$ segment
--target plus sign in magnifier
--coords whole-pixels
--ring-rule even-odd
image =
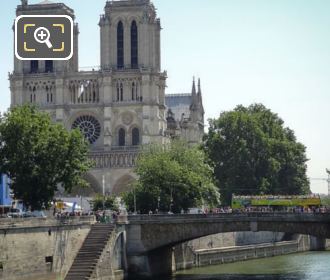
[[[45,43],[50,50],[53,46],[49,39],[50,39],[50,33],[48,29],[44,27],[40,27],[36,29],[34,33],[34,39],[39,43]]]

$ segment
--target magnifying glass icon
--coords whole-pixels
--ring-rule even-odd
[[[45,43],[49,49],[53,47],[49,39],[50,37],[50,33],[48,29],[44,27],[40,27],[36,29],[34,33],[34,39],[39,43]]]

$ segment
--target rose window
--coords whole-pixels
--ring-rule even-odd
[[[91,144],[93,144],[99,137],[101,132],[101,128],[100,124],[97,120],[97,119],[92,116],[86,115],[78,117],[72,124],[72,129],[74,129],[79,128],[79,129],[84,136],[89,142]]]

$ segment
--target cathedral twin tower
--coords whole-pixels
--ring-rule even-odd
[[[155,8],[148,0],[142,1],[119,1],[107,2],[105,9],[105,14],[101,16],[99,24],[101,31],[101,67],[104,69],[110,68],[125,69],[149,68],[155,71],[160,71],[160,29],[161,31],[160,21],[156,16]]]
[[[90,143],[90,156],[95,162],[95,167],[85,176],[91,185],[90,194],[102,191],[102,180],[108,193],[119,193],[126,190],[127,186],[136,178],[133,169],[139,145],[151,143],[167,143],[171,137],[181,137],[191,143],[196,143],[200,141],[203,133],[204,115],[200,89],[194,92],[194,83],[192,93],[186,94],[165,95],[167,72],[161,72],[160,37],[161,26],[154,7],[150,0],[125,0],[123,1],[107,1],[105,8],[105,13],[100,17],[101,61],[100,69],[89,71],[79,71],[78,48],[78,24],[74,25],[74,55],[69,61],[20,61],[15,56],[14,71],[10,75],[11,102],[12,106],[28,103],[34,103],[42,110],[49,113],[54,122],[62,123],[68,129],[79,128]],[[48,15],[63,14],[75,18],[73,10],[64,4],[51,2],[47,0],[37,4],[29,5],[25,0],[17,7],[16,15]]]

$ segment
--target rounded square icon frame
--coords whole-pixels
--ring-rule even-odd
[[[15,56],[20,60],[68,60],[72,58],[73,54],[73,21],[71,17],[67,15],[21,15],[15,18]],[[70,53],[67,57],[63,58],[53,58],[49,57],[45,58],[24,58],[19,55],[17,51],[17,24],[20,19],[26,17],[33,17],[48,18],[52,17],[52,18],[56,17],[57,18],[66,18],[70,21],[71,29],[70,31],[71,35],[71,49]]]

